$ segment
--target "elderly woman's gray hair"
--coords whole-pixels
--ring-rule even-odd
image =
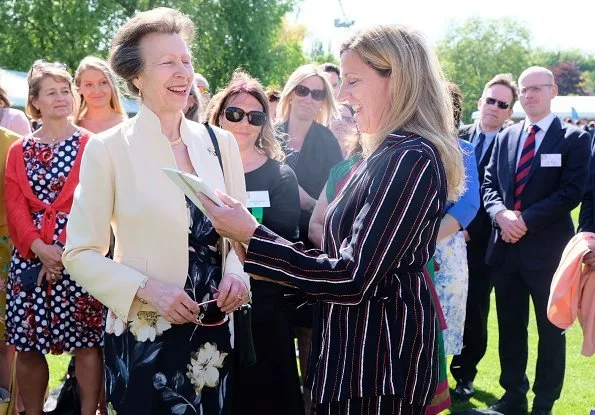
[[[194,37],[195,29],[194,25],[188,16],[175,9],[160,7],[144,12],[138,13],[118,30],[112,42],[109,55],[109,62],[114,72],[126,81],[128,89],[132,95],[139,96],[139,90],[132,82],[142,71],[144,64],[140,48],[140,42],[143,37],[152,33],[164,33],[179,34],[186,43],[190,44]]]

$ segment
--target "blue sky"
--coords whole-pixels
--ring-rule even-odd
[[[370,25],[376,23],[405,23],[422,31],[433,44],[443,37],[449,21],[462,21],[471,16],[490,17],[494,18],[508,16],[515,17],[527,25],[533,36],[532,46],[540,46],[550,49],[577,48],[588,54],[595,54],[595,0],[574,0],[568,3],[550,2],[555,7],[544,7],[546,0],[454,0],[440,1],[418,0],[406,3],[398,0],[342,0],[343,7],[348,18],[356,21],[354,28]],[[348,32],[348,29],[334,28],[334,19],[342,16],[338,0],[303,0],[296,12],[290,15],[289,22],[306,25],[309,35],[306,46],[308,50],[313,38],[318,38],[324,41],[325,47],[330,41],[335,49]],[[566,27],[561,27],[560,22],[566,22]]]

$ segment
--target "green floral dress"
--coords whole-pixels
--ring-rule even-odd
[[[193,415],[198,414],[228,414],[230,410],[229,394],[230,370],[232,363],[233,326],[229,321],[217,326],[200,326],[193,324],[173,325],[155,312],[139,312],[136,319],[125,324],[110,311],[107,320],[105,342],[106,388],[108,415],[155,414]],[[209,220],[193,205],[189,204],[190,221],[189,244],[189,271],[185,290],[196,302],[204,302],[211,299],[221,281],[221,256],[211,248],[216,245],[219,237]],[[212,302],[205,310],[205,314],[220,312]]]

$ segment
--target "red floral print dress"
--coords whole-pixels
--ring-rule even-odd
[[[102,305],[81,287],[63,270],[61,279],[50,286],[49,295],[47,289],[37,286],[27,291],[23,286],[20,276],[26,270],[39,264],[39,260],[35,258],[28,260],[22,257],[15,247],[12,255],[8,278],[7,302],[6,337],[8,343],[16,346],[17,351],[38,351],[44,354],[59,354],[77,349],[91,347],[102,347],[104,322]],[[39,143],[31,137],[23,139],[23,153],[26,171],[30,186],[37,197],[45,203],[51,204],[58,196],[62,189],[79,151],[81,134],[78,130],[72,137],[59,143],[51,144]],[[58,212],[54,236],[54,242],[58,240],[59,235],[65,230],[69,215],[64,212]],[[40,230],[43,212],[32,213],[33,222]]]

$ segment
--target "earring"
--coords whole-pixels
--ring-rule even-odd
[[[258,143],[257,144],[258,148],[262,149],[263,147],[263,140],[261,135],[258,139]]]

